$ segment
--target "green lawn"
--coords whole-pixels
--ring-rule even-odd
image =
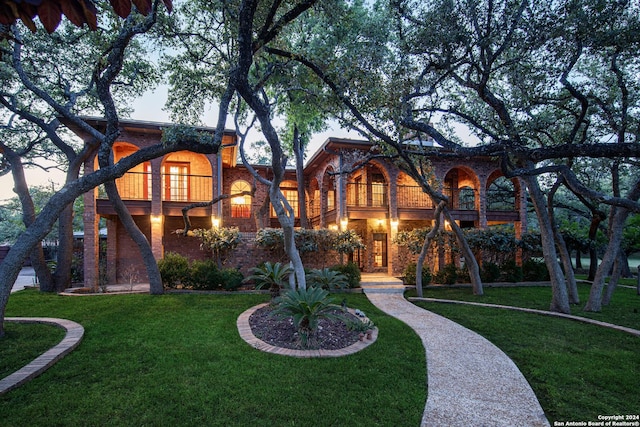
[[[488,283],[484,288],[485,295],[481,296],[473,295],[470,288],[453,288],[445,287],[424,289],[423,293],[424,297],[477,302],[483,303],[508,305],[543,310],[549,310],[551,298],[551,290],[550,286],[532,287],[492,287]],[[579,284],[578,288],[581,304],[571,306],[571,310],[573,314],[640,330],[640,297],[636,293],[636,289],[618,288],[613,295],[611,304],[603,307],[600,313],[586,312],[582,309],[588,298],[590,284]],[[410,296],[415,296],[415,291],[411,291]]]
[[[426,373],[424,352],[419,339],[407,326],[375,309],[363,295],[347,295],[349,305],[364,310],[381,329],[377,343],[349,357],[326,359],[297,359],[264,353],[251,348],[239,337],[236,327],[237,316],[246,309],[267,299],[265,295],[136,295],[85,297],[64,297],[22,291],[12,295],[7,308],[7,316],[42,316],[68,318],[85,326],[85,337],[79,347],[38,378],[0,397],[1,426],[145,425],[294,426],[328,426],[419,425],[426,397]],[[0,342],[0,360],[4,355],[10,336]]]
[[[507,310],[450,304],[419,302],[419,306],[449,318],[483,335],[499,347],[513,359],[530,383],[552,425],[554,421],[597,421],[597,416],[607,414],[638,414],[640,407],[640,395],[638,391],[638,379],[640,375],[640,338],[624,333],[596,326],[568,320]],[[452,299],[510,305],[541,309],[548,309],[551,291],[549,287],[524,288],[487,288],[485,297],[472,296],[470,289],[447,289],[425,290],[425,297]],[[640,297],[632,290],[618,289],[611,304],[600,313],[584,313],[577,307],[572,307],[574,314],[587,316],[636,328],[639,326]],[[581,295],[588,291],[588,287],[581,285]]]

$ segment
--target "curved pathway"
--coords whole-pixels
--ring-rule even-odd
[[[84,334],[84,328],[79,324],[70,320],[53,318],[5,318],[5,321],[20,323],[39,323],[50,324],[66,330],[66,335],[59,343],[35,359],[30,363],[14,373],[0,380],[0,395],[1,395],[17,387],[39,375],[79,345]]]
[[[421,426],[469,425],[478,426],[549,426],[543,410],[529,384],[512,360],[486,339],[454,322],[416,306],[403,297],[404,286],[399,283],[372,283],[372,278],[363,278],[363,289],[368,298],[377,308],[409,325],[420,337],[426,350],[428,395]]]

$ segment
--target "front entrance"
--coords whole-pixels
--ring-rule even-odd
[[[373,264],[374,268],[386,267],[388,266],[387,253],[387,233],[373,233]]]

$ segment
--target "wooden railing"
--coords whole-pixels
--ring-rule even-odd
[[[151,200],[151,174],[144,172],[127,172],[120,178],[116,180],[116,185],[121,198],[125,200]]]
[[[347,206],[354,207],[384,207],[388,205],[388,201],[387,197],[388,191],[388,187],[386,184],[378,183],[372,183],[369,185],[365,183],[346,183],[346,192],[347,196],[346,201]]]
[[[189,202],[193,202],[210,201],[213,196],[212,189],[213,179],[211,176],[191,175],[184,175],[162,174],[162,199],[166,201]],[[116,181],[121,198],[125,200],[151,200],[152,193],[151,174],[144,172],[128,172]]]

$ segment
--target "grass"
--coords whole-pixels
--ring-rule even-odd
[[[599,414],[637,414],[640,407],[640,396],[637,392],[637,380],[640,376],[640,338],[609,329],[568,320],[507,310],[449,304],[419,302],[419,306],[449,318],[481,334],[500,348],[514,360],[531,385],[552,425],[556,421],[596,421]],[[485,288],[486,296],[480,297],[472,296],[470,289],[447,289],[425,290],[425,296],[434,298],[453,299],[501,304],[542,309],[548,309],[550,298],[550,288],[524,288]],[[574,314],[592,317],[605,321],[638,328],[638,314],[632,310],[640,308],[640,298],[632,290],[618,289],[610,306],[601,313],[585,313],[574,306]],[[588,292],[588,287],[581,286],[580,293]]]
[[[469,288],[453,288],[445,287],[424,289],[423,293],[424,297],[468,301],[492,304],[499,304],[543,310],[548,310],[551,300],[551,290],[550,286],[516,287],[491,287],[485,284],[483,296],[474,296]],[[571,314],[590,318],[640,330],[640,297],[636,293],[635,289],[621,288],[615,289],[610,306],[603,306],[602,312],[586,312],[582,309],[589,296],[590,284],[578,284],[578,291],[581,304],[571,306]],[[414,290],[410,296],[415,296]]]
[[[64,330],[51,325],[39,324],[20,324],[7,322],[5,325],[5,337],[0,340],[0,378],[4,378],[24,366],[26,362],[34,359],[61,341],[65,334]]]
[[[62,297],[30,291],[22,291],[12,295],[7,308],[7,316],[45,316],[67,318],[85,326],[85,337],[79,347],[38,378],[0,397],[0,410],[3,426],[145,425],[164,426],[214,425],[235,426],[260,425],[368,426],[381,425],[419,425],[426,397],[426,373],[424,352],[419,339],[407,326],[375,309],[363,295],[347,295],[349,305],[364,310],[381,330],[377,343],[349,357],[326,359],[296,359],[264,353],[251,348],[239,337],[236,327],[237,316],[246,309],[267,299],[265,295],[131,295],[91,297]],[[5,343],[0,343],[0,360],[4,357]]]

